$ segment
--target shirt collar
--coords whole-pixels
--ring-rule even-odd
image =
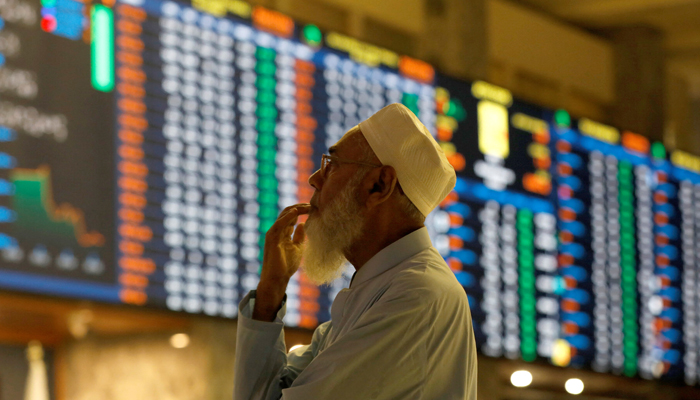
[[[432,244],[426,227],[422,227],[396,241],[383,249],[376,254],[356,272],[351,283],[355,285],[360,284],[373,278],[390,269],[406,259],[432,246]]]

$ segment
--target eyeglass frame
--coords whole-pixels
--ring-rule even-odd
[[[325,154],[322,155],[320,171],[322,177],[325,178],[327,177],[326,172],[327,165],[331,162],[335,162],[351,164],[355,164],[369,167],[378,168],[384,165],[380,165],[358,161],[340,158],[339,157]]]

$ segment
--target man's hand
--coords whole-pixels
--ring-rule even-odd
[[[261,277],[258,285],[253,314],[253,319],[269,322],[273,321],[284,297],[287,285],[290,279],[298,269],[300,264],[305,236],[303,223],[298,224],[295,229],[298,217],[304,214],[308,214],[310,210],[310,204],[298,204],[286,208],[281,212],[278,218],[266,234],[265,241]]]

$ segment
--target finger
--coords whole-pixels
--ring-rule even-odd
[[[272,226],[268,232],[274,235],[279,235],[283,233],[283,228],[287,228],[289,226],[293,226],[296,222],[299,216],[303,214],[308,214],[310,209],[310,205],[301,204],[296,207],[292,208],[285,214],[280,216]]]
[[[289,225],[286,229],[284,233],[285,240],[291,238],[294,231],[294,225]]]
[[[289,224],[289,221],[294,221],[295,223],[297,217],[301,215],[308,214],[311,208],[310,204],[298,204],[293,206],[287,208],[286,210],[281,213],[277,220],[281,222],[285,221],[282,226]]]
[[[306,207],[307,205],[310,209],[310,204],[306,203],[298,203],[300,204],[295,204],[287,207],[283,209],[280,213],[278,217],[278,219],[284,215],[286,215],[290,212],[297,209]]]
[[[296,222],[296,217],[303,214],[308,213],[308,211],[304,212],[302,210],[306,209],[307,204],[301,203],[303,204],[297,204],[290,206],[286,207],[279,215],[277,219],[275,224],[282,220],[287,221],[287,217],[292,219],[291,226]],[[282,227],[291,223],[286,221],[285,223],[281,223],[278,227]],[[308,205],[309,210],[311,205]],[[271,229],[275,226],[273,225]],[[302,211],[301,213],[298,211]]]
[[[296,227],[293,238],[292,240],[294,244],[302,244],[305,239],[305,227],[304,223],[299,223]]]

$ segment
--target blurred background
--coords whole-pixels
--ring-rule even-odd
[[[426,221],[433,240],[469,296],[479,351],[479,399],[700,399],[700,18],[700,0],[199,0],[0,0],[0,400],[167,399],[226,399],[232,397],[237,304],[257,284],[264,234],[283,206],[309,200],[313,192],[305,183],[325,151],[349,128],[387,104],[401,101],[414,111],[436,137],[460,176],[456,189]],[[309,343],[314,327],[327,320],[334,295],[349,283],[352,267],[331,286],[313,287],[300,272],[288,287],[287,347]]]

